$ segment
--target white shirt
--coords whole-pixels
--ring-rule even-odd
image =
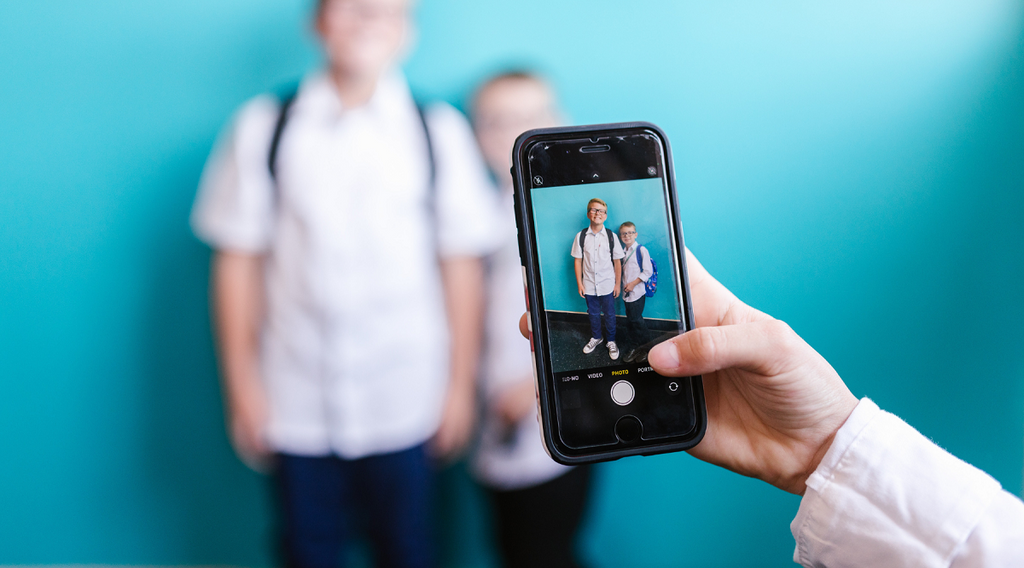
[[[797,515],[790,527],[796,540],[794,560],[804,566],[853,567],[997,567],[1024,566],[1024,503],[1001,488],[992,477],[944,451],[897,417],[881,410],[865,397],[839,431],[817,470],[811,475]]]
[[[531,408],[531,412],[511,427],[507,427],[492,408],[504,389],[526,382],[534,383],[533,358],[529,342],[520,335],[518,323],[525,309],[524,283],[515,227],[512,193],[509,189],[503,196],[502,203],[504,245],[490,257],[486,323],[480,385],[484,410],[479,442],[472,459],[472,472],[479,481],[488,486],[502,490],[520,489],[542,483],[566,472],[570,469],[553,461],[543,448],[535,404]]]
[[[194,233],[214,248],[266,255],[266,312],[261,339],[261,368],[271,405],[267,441],[278,451],[302,455],[337,454],[347,459],[408,448],[429,438],[438,425],[448,378],[448,340],[437,256],[484,255],[497,244],[493,194],[469,127],[459,113],[447,105],[434,105],[426,112],[436,159],[436,217],[428,213],[429,164],[422,124],[403,76],[395,72],[382,79],[369,103],[345,110],[326,74],[311,75],[302,82],[279,147],[276,190],[269,174],[266,158],[279,107],[275,98],[260,96],[243,106],[207,162],[192,216]]]
[[[638,278],[643,282],[635,286],[631,292],[624,292],[624,302],[632,302],[638,300],[646,295],[646,288],[642,283],[646,283],[653,273],[653,266],[649,251],[644,247],[635,242],[625,250],[625,260],[622,268],[623,272],[623,277],[622,279],[623,287]],[[637,260],[637,251],[642,251],[642,255],[643,268],[640,267]]]
[[[574,232],[571,256],[575,258],[582,258],[582,277],[585,295],[605,296],[612,293],[615,285],[615,273],[613,259],[622,259],[624,255],[618,237],[612,232],[613,251],[609,255],[608,227],[603,227],[599,232],[594,233],[592,228],[588,226],[584,240],[584,246],[582,250],[579,243],[580,232]]]

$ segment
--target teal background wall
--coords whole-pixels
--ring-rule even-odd
[[[688,243],[709,270],[743,299],[789,323],[832,362],[857,395],[869,395],[961,457],[987,470],[1012,492],[1021,494],[1024,447],[1024,7],[1019,0],[697,1],[523,0],[514,3],[421,0],[419,47],[406,64],[418,92],[460,104],[481,75],[509,64],[535,64],[553,77],[568,113],[578,123],[645,119],[661,125],[672,139]],[[0,494],[0,563],[195,564],[270,565],[272,520],[269,484],[234,460],[224,436],[205,294],[209,252],[191,237],[185,222],[203,161],[222,125],[244,99],[292,79],[319,60],[307,26],[308,0],[184,0],[161,2],[39,0],[0,3]],[[721,566],[789,566],[793,546],[788,526],[799,499],[682,455],[626,459],[602,467],[583,547],[595,567]],[[482,502],[459,467],[445,473],[445,557],[451,566],[492,566]]]
[[[589,199],[595,197],[603,200],[609,205],[605,227],[617,234],[620,223],[631,221],[637,226],[638,236],[637,241],[646,248],[658,267],[658,293],[645,300],[644,317],[677,320],[681,319],[679,301],[671,291],[677,288],[669,250],[668,224],[669,218],[662,182],[659,178],[534,189],[531,194],[545,305],[546,310],[586,313],[586,301],[578,295],[574,260],[570,253],[574,240],[578,240],[580,231],[589,226],[586,210]],[[616,300],[616,311],[621,315],[626,314],[622,300]]]

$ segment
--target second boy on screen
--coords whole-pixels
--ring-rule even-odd
[[[626,221],[619,226],[619,235],[624,248],[625,255],[622,264],[623,297],[627,319],[627,328],[633,345],[624,358],[625,362],[646,362],[650,339],[650,334],[643,316],[647,291],[647,284],[654,273],[654,264],[648,249],[637,242],[638,232],[634,223]]]

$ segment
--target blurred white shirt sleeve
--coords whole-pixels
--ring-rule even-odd
[[[278,112],[278,103],[270,96],[260,96],[246,104],[221,136],[204,169],[200,182],[200,187],[191,215],[191,225],[196,236],[215,249],[258,254],[268,250],[272,238],[275,213],[274,194],[274,182],[270,176],[268,162],[269,146]]]
[[[437,221],[439,253],[442,257],[483,256],[495,251],[504,241],[503,224],[498,213],[498,195],[488,174],[468,122],[457,110],[446,104],[431,104],[426,115],[430,130],[436,165]]]
[[[823,461],[807,481],[807,489],[791,528],[796,541],[794,560],[805,567],[941,567],[1024,566],[1024,503],[1006,491],[989,475],[949,454],[897,417],[881,410],[874,402],[864,398],[838,433]]]

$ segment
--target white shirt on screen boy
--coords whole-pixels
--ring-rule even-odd
[[[493,250],[501,237],[494,230],[496,201],[470,129],[462,115],[446,104],[431,105],[426,112],[436,165],[436,195],[431,201],[428,184],[430,163],[422,124],[404,77],[394,71],[382,79],[368,104],[346,110],[324,73],[314,74],[302,81],[281,141],[277,161],[277,187],[268,172],[268,150],[280,106],[273,97],[259,96],[242,107],[207,164],[192,215],[194,233],[215,249],[265,254],[265,313],[260,345],[261,371],[270,403],[267,439],[273,450],[296,455],[336,455],[350,459],[409,448],[428,439],[439,425],[448,381],[449,341],[438,257],[481,256]]]
[[[645,284],[653,274],[653,267],[650,255],[648,249],[635,242],[625,250],[625,258],[623,265],[623,275],[622,282],[627,283],[631,282],[638,278]],[[630,291],[625,291],[624,298],[624,302],[632,302],[637,300],[644,296],[646,292],[646,288],[641,285],[637,285]],[[643,267],[639,267],[637,255],[638,251],[642,251],[641,254]]]
[[[591,227],[587,227],[582,250],[579,243],[579,232],[574,233],[571,256],[575,258],[582,258],[582,278],[585,295],[604,296],[612,293],[615,286],[615,273],[613,259],[622,259],[624,255],[618,236],[612,231],[613,250],[609,253],[609,242],[607,233],[609,229],[605,226],[596,234]]]

